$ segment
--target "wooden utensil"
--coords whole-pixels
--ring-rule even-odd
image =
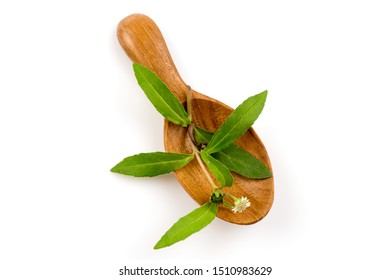
[[[180,76],[172,59],[162,35],[156,24],[147,16],[140,14],[132,14],[121,21],[118,26],[117,33],[118,39],[123,49],[132,61],[143,65],[154,71],[181,102],[185,105],[188,88]],[[233,173],[234,183],[232,187],[225,190],[237,197],[248,197],[252,205],[241,213],[234,213],[225,207],[221,206],[218,212],[218,217],[226,221],[238,224],[252,224],[262,219],[269,211],[272,205],[274,196],[274,188],[273,177],[259,180],[249,179]],[[193,90],[192,111],[193,123],[208,131],[216,131],[232,111],[230,107],[218,101]],[[201,205],[209,201],[212,190],[197,161],[193,161],[175,172],[177,179],[192,198]],[[164,142],[166,151],[182,153],[193,153],[187,133],[187,129],[165,120],[164,129]],[[272,170],[269,157],[262,142],[251,127],[242,137],[237,140],[236,144],[262,161]]]

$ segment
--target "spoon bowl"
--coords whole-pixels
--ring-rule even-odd
[[[140,14],[132,14],[121,21],[118,26],[117,33],[118,39],[123,49],[133,62],[141,64],[155,72],[181,103],[185,103],[188,90],[187,86],[180,76],[174,64],[164,39],[157,25],[147,16]],[[252,224],[264,218],[272,206],[274,195],[274,188],[273,177],[259,180],[246,178],[233,172],[234,185],[227,191],[237,197],[246,197],[251,201],[251,206],[241,213],[234,213],[221,205],[217,216],[226,221],[237,224]],[[219,101],[193,90],[192,91],[192,120],[198,126],[208,131],[215,132],[233,110],[228,106]],[[211,187],[197,161],[193,161],[175,172],[177,179],[190,196],[200,205],[209,201],[212,191]],[[192,153],[191,141],[187,135],[187,128],[177,125],[165,120],[164,127],[164,140],[165,150],[169,152],[186,153]],[[270,160],[262,142],[253,129],[252,127],[234,143],[239,146],[260,160],[272,171]]]

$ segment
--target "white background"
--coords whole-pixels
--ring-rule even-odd
[[[386,1],[53,1],[0,1],[0,173],[0,279],[120,279],[118,269],[124,266],[181,264],[183,268],[198,266],[211,269],[215,265],[249,265],[274,267],[270,279],[389,279],[389,187],[390,148],[389,123],[390,65],[389,8]],[[124,157],[141,152],[163,150],[163,119],[149,103],[135,81],[130,62],[116,41],[116,25],[123,17],[136,12],[149,15],[160,26],[182,78],[196,90],[234,107],[246,98],[266,89],[269,93],[265,110],[254,126],[267,147],[273,166],[275,178],[275,201],[270,213],[259,223],[249,226],[232,225],[217,219],[203,231],[172,247],[156,251],[151,248],[175,220],[197,207],[171,174],[149,179],[137,179],[110,173],[109,169]]]

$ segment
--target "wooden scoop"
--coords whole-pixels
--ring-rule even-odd
[[[156,24],[147,16],[140,14],[132,14],[121,21],[118,26],[117,33],[118,39],[123,49],[132,61],[143,65],[154,71],[181,102],[185,105],[188,88],[180,76],[174,64],[162,35]],[[218,217],[226,221],[238,224],[252,224],[262,219],[269,211],[273,202],[274,193],[273,178],[257,180],[249,179],[233,173],[234,183],[232,187],[224,190],[238,197],[246,197],[251,201],[251,206],[241,213],[235,213],[221,205],[218,212]],[[211,132],[215,132],[232,111],[230,107],[218,101],[193,90],[192,113],[193,122],[200,127]],[[201,205],[209,201],[212,191],[211,187],[197,161],[193,160],[192,162],[175,172],[177,179],[192,198]],[[165,121],[164,130],[165,151],[181,153],[192,153],[189,137],[187,135],[187,128]],[[265,147],[252,128],[237,140],[236,144],[262,161],[272,170],[269,158]],[[248,96],[243,96],[243,100]]]

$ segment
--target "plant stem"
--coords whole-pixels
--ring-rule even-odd
[[[239,200],[238,199],[238,198],[233,195],[232,195],[229,193],[224,193],[235,201]]]
[[[200,166],[208,181],[212,187],[213,192],[217,189],[218,189],[205,166],[199,154],[199,150],[198,149],[191,140],[190,143],[196,159],[198,162]],[[190,135],[189,137],[191,138]]]
[[[195,144],[195,140],[193,134],[194,129],[194,125],[192,121],[192,92],[191,88],[188,84],[187,86],[188,90],[187,95],[187,112],[190,118],[191,122],[191,123],[188,128],[187,133],[187,134],[190,139],[191,147],[194,153],[196,159],[206,177],[208,182],[209,182],[212,187],[213,192],[219,188],[215,185],[215,184],[210,174],[204,164],[199,154],[199,150]]]

